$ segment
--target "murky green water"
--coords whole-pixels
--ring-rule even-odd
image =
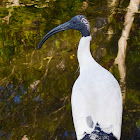
[[[128,5],[129,1],[125,1],[121,4],[120,8],[116,10],[111,22],[107,23],[107,19],[111,14],[106,0],[88,0],[85,2],[82,0],[39,0],[34,0],[30,1],[24,0],[1,0],[0,3],[0,140],[20,140],[25,134],[31,140],[51,140],[55,139],[62,140],[70,140],[75,139],[75,133],[72,120],[70,97],[71,97],[71,90],[74,82],[78,76],[77,48],[81,35],[79,32],[71,30],[59,33],[49,38],[40,50],[36,50],[37,46],[44,35],[53,28],[67,21],[77,14],[84,14],[89,20],[92,26],[91,33],[92,31],[91,51],[94,57],[101,65],[110,70],[117,53],[117,43],[119,38],[120,38],[124,20],[123,19],[126,12],[125,9]],[[140,17],[137,13],[128,42],[128,48],[126,62],[127,71],[126,84],[126,97],[123,114],[122,135],[122,140],[136,140],[140,139],[140,83],[139,77],[140,63],[140,27],[139,29]],[[118,69],[115,67],[112,72],[119,82],[120,79]],[[110,27],[114,34],[107,34]],[[95,32],[95,27],[99,31]]]

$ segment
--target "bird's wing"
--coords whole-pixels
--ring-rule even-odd
[[[94,77],[89,79],[86,75],[86,78],[80,77],[77,80],[74,85],[72,93],[72,110],[74,123],[77,135],[80,139],[83,137],[84,132],[89,133],[90,133],[94,130],[96,123],[99,123],[103,131],[107,133],[111,133],[112,132],[119,140],[120,136],[122,111],[122,104],[121,93],[120,88],[117,81],[115,79],[110,73],[105,71],[105,72],[101,77],[100,79],[100,76],[93,75]]]

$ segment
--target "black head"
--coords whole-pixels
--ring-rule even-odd
[[[86,17],[82,15],[78,15],[74,17],[69,21],[70,23],[70,29],[80,30],[79,31],[81,32],[82,36],[86,36],[85,37],[90,35],[90,24],[86,18]]]
[[[86,17],[82,15],[78,15],[74,17],[69,21],[56,27],[46,34],[40,43],[38,47],[38,49],[40,49],[45,41],[54,34],[58,32],[70,29],[74,29],[80,31],[82,35],[82,36],[87,37],[85,36],[90,36],[90,24],[86,18]]]

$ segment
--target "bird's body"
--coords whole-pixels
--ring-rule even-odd
[[[83,138],[85,134],[85,132],[89,134],[93,131],[96,125],[97,122],[105,133],[113,133],[113,135],[120,139],[121,122],[122,118],[121,119],[122,113],[122,102],[121,91],[118,83],[112,74],[101,66],[93,59],[91,54],[90,51],[90,42],[91,38],[92,37],[88,36],[86,37],[82,37],[79,44],[78,49],[78,58],[80,70],[80,74],[78,78],[74,84],[72,92],[72,109],[74,124],[75,127],[78,140]]]
[[[70,29],[75,29],[80,31],[82,35],[78,48],[78,55],[77,55],[79,63],[80,70],[80,74],[74,84],[72,91],[72,99],[71,97],[72,105],[72,109],[73,119],[77,137],[78,140],[93,140],[97,139],[106,140],[120,139],[121,130],[122,114],[122,98],[121,91],[119,85],[117,81],[112,74],[97,63],[93,58],[90,52],[90,42],[91,38],[90,33],[90,24],[86,18],[82,15],[77,15],[67,22],[53,29],[48,33],[45,36],[39,44],[38,48],[40,48],[46,40],[54,34],[58,32]]]

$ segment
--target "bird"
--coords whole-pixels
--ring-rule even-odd
[[[59,32],[71,29],[80,31],[82,36],[79,43],[77,52],[77,56],[80,70],[79,71],[79,75],[74,84],[72,90],[71,100],[72,112],[73,121],[76,134],[78,140],[120,140],[121,135],[122,115],[122,95],[120,87],[118,82],[112,74],[95,61],[90,51],[90,42],[92,38],[90,33],[91,27],[89,22],[84,15],[76,15],[70,20],[56,27],[46,34],[38,45],[38,49],[40,49],[46,40],[53,35]]]

